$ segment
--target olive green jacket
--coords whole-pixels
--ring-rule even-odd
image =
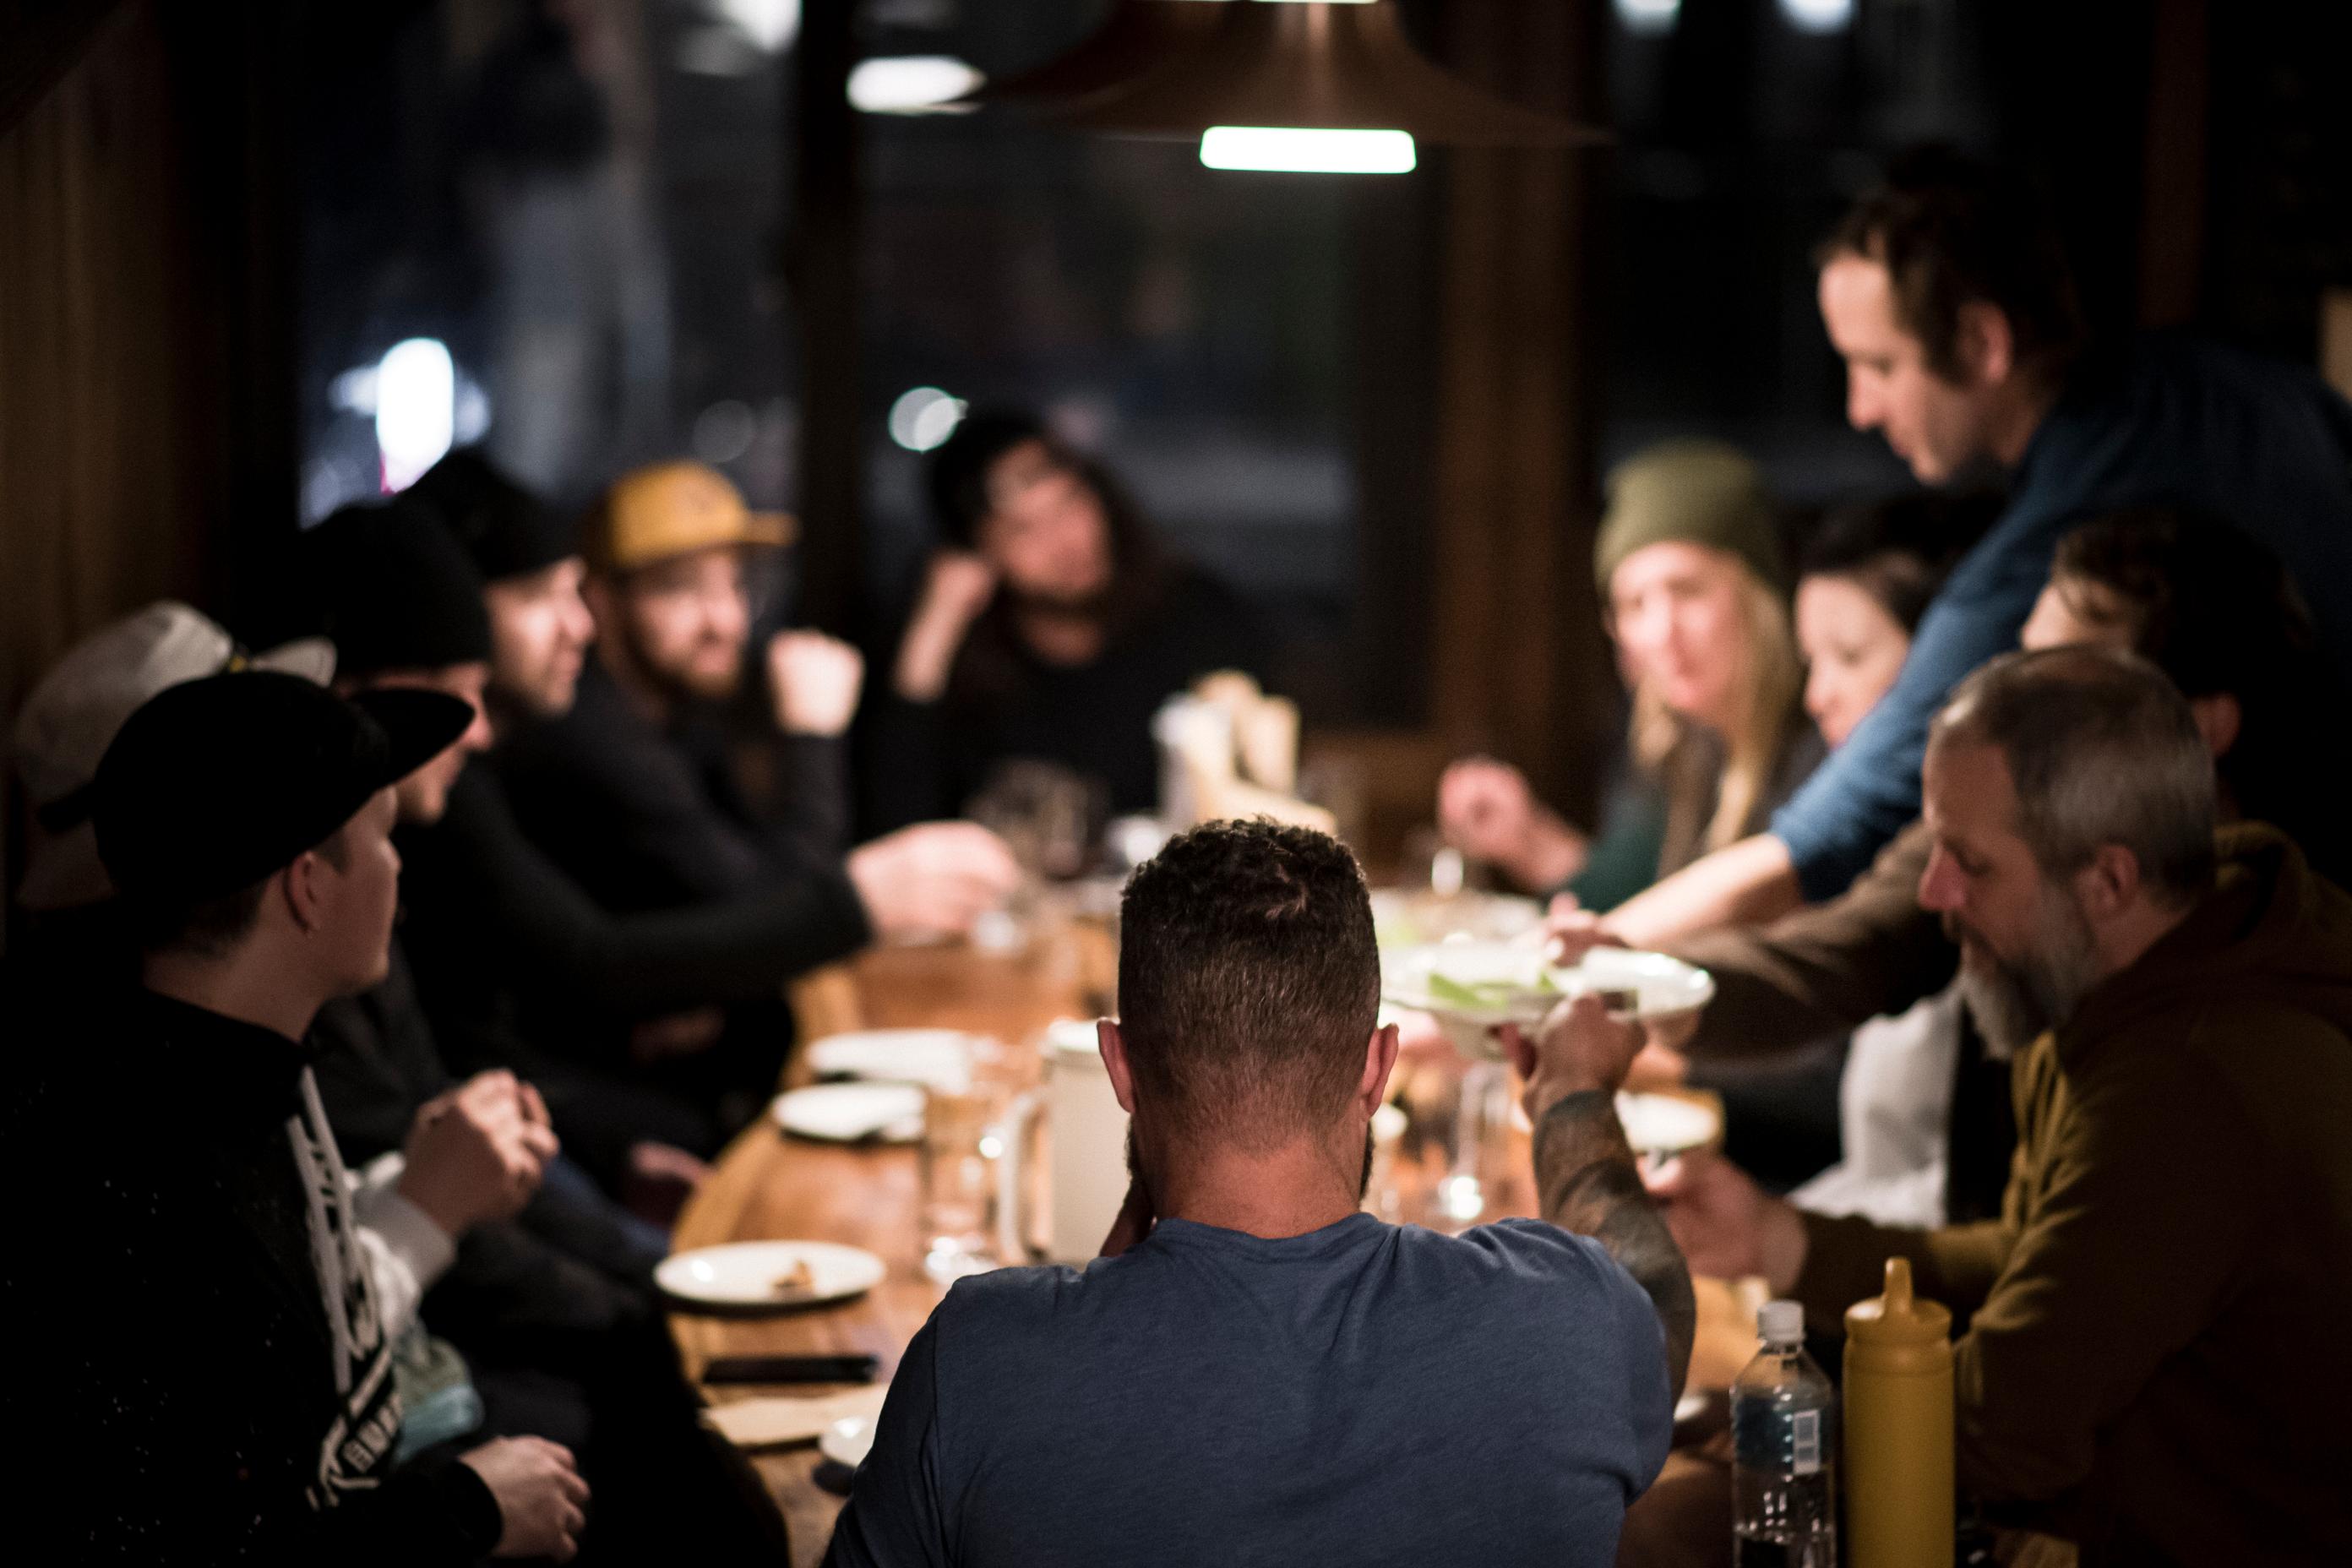
[[[2352,898],[2308,870],[2297,848],[2258,825],[2225,830],[2217,889],[2139,961],[2097,986],[2062,1026],[2034,1042],[2016,1061],[2013,1080],[2020,1141],[2000,1219],[1924,1233],[1807,1215],[1810,1251],[1795,1293],[1818,1326],[1834,1327],[1850,1303],[1878,1292],[1885,1258],[1909,1257],[1919,1291],[1971,1316],[1955,1351],[1961,1485],[1989,1504],[2035,1504],[2034,1518],[2083,1543],[2085,1562],[2352,1563]]]

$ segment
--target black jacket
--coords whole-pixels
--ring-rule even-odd
[[[142,992],[118,1003],[12,1010],[9,1045],[26,1077],[9,1093],[0,1147],[21,1223],[0,1268],[0,1300],[20,1351],[18,1370],[5,1382],[8,1426],[32,1440],[20,1454],[19,1496],[40,1500],[20,1522],[58,1531],[58,1555],[36,1551],[34,1561],[415,1563],[467,1563],[494,1547],[501,1524],[488,1487],[463,1465],[394,1471],[390,1461],[401,1418],[389,1352],[345,1205],[334,1200],[332,1138],[306,1106],[306,1048],[267,1030]]]
[[[533,992],[625,1017],[646,1017],[720,1003],[774,999],[792,978],[863,947],[871,936],[862,904],[844,873],[830,868],[727,901],[640,914],[619,913],[599,903],[524,835],[495,772],[477,763],[460,774],[440,823],[399,831],[404,900],[416,917],[406,932],[420,994],[454,1066],[502,1061],[523,1000]]]
[[[605,908],[626,912],[663,910],[735,898],[783,882],[836,878],[845,829],[845,742],[824,737],[781,737],[761,750],[775,772],[768,801],[755,803],[741,785],[719,714],[694,709],[662,725],[634,709],[610,676],[593,659],[582,677],[572,709],[561,718],[526,728],[490,755],[518,819],[531,840]]]
[[[657,1257],[635,1241],[625,1215],[584,1176],[559,1182],[552,1174],[516,1219],[477,1225],[457,1239],[455,1261],[425,1296],[423,1313],[436,1332],[469,1353],[487,1352],[502,1362],[563,1370],[593,1354],[609,1331],[647,1322],[656,1312],[650,1271]],[[394,941],[387,980],[366,994],[328,1004],[311,1031],[319,1050],[314,1069],[322,1102],[347,1158],[358,1163],[403,1146],[419,1107],[456,1083],[415,993],[402,945]]]

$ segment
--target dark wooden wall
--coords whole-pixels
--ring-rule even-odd
[[[51,659],[103,622],[160,596],[182,596],[224,616],[243,562],[293,521],[296,466],[290,385],[291,303],[278,122],[284,14],[274,5],[128,0],[113,5],[22,5],[0,12],[0,59],[44,64],[0,79],[0,712],[11,726],[21,696]],[[12,883],[22,825],[17,802],[1,800],[0,887]]]

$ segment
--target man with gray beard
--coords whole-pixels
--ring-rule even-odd
[[[2352,1445],[2332,1403],[2307,1391],[2352,1389],[2352,1347],[2340,1330],[2352,1300],[2352,899],[2313,872],[2277,831],[2251,824],[2221,831],[2208,745],[2189,704],[2155,668],[2127,655],[2068,647],[1998,660],[1964,683],[1931,727],[1923,780],[1931,852],[1917,893],[1960,945],[1962,982],[1986,1028],[2013,1046],[2020,1148],[1999,1219],[1921,1232],[1811,1215],[1727,1187],[1691,1188],[1667,1205],[1668,1220],[1695,1272],[1766,1276],[1774,1292],[1801,1300],[1816,1329],[1835,1330],[1847,1305],[1877,1291],[1886,1258],[1908,1258],[1921,1294],[1948,1303],[1968,1325],[1956,1348],[1960,1484],[1998,1512],[2078,1542],[2084,1563],[2352,1561],[2352,1511],[2343,1491]]]

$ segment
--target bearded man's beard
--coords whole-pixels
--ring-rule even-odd
[[[2043,890],[2028,954],[2016,960],[2004,959],[1953,913],[1942,917],[1946,933],[1965,950],[1958,978],[1962,996],[1993,1058],[2006,1060],[2018,1054],[2042,1034],[2066,1022],[2095,980],[2095,939],[2078,907],[2060,889]]]
[[[673,666],[659,665],[650,658],[643,643],[633,637],[630,646],[635,663],[675,699],[691,702],[718,704],[730,701],[740,691],[743,679],[743,650],[717,638],[698,640],[689,651],[688,658]],[[698,666],[694,660],[715,648],[726,651],[728,658],[723,670]]]

